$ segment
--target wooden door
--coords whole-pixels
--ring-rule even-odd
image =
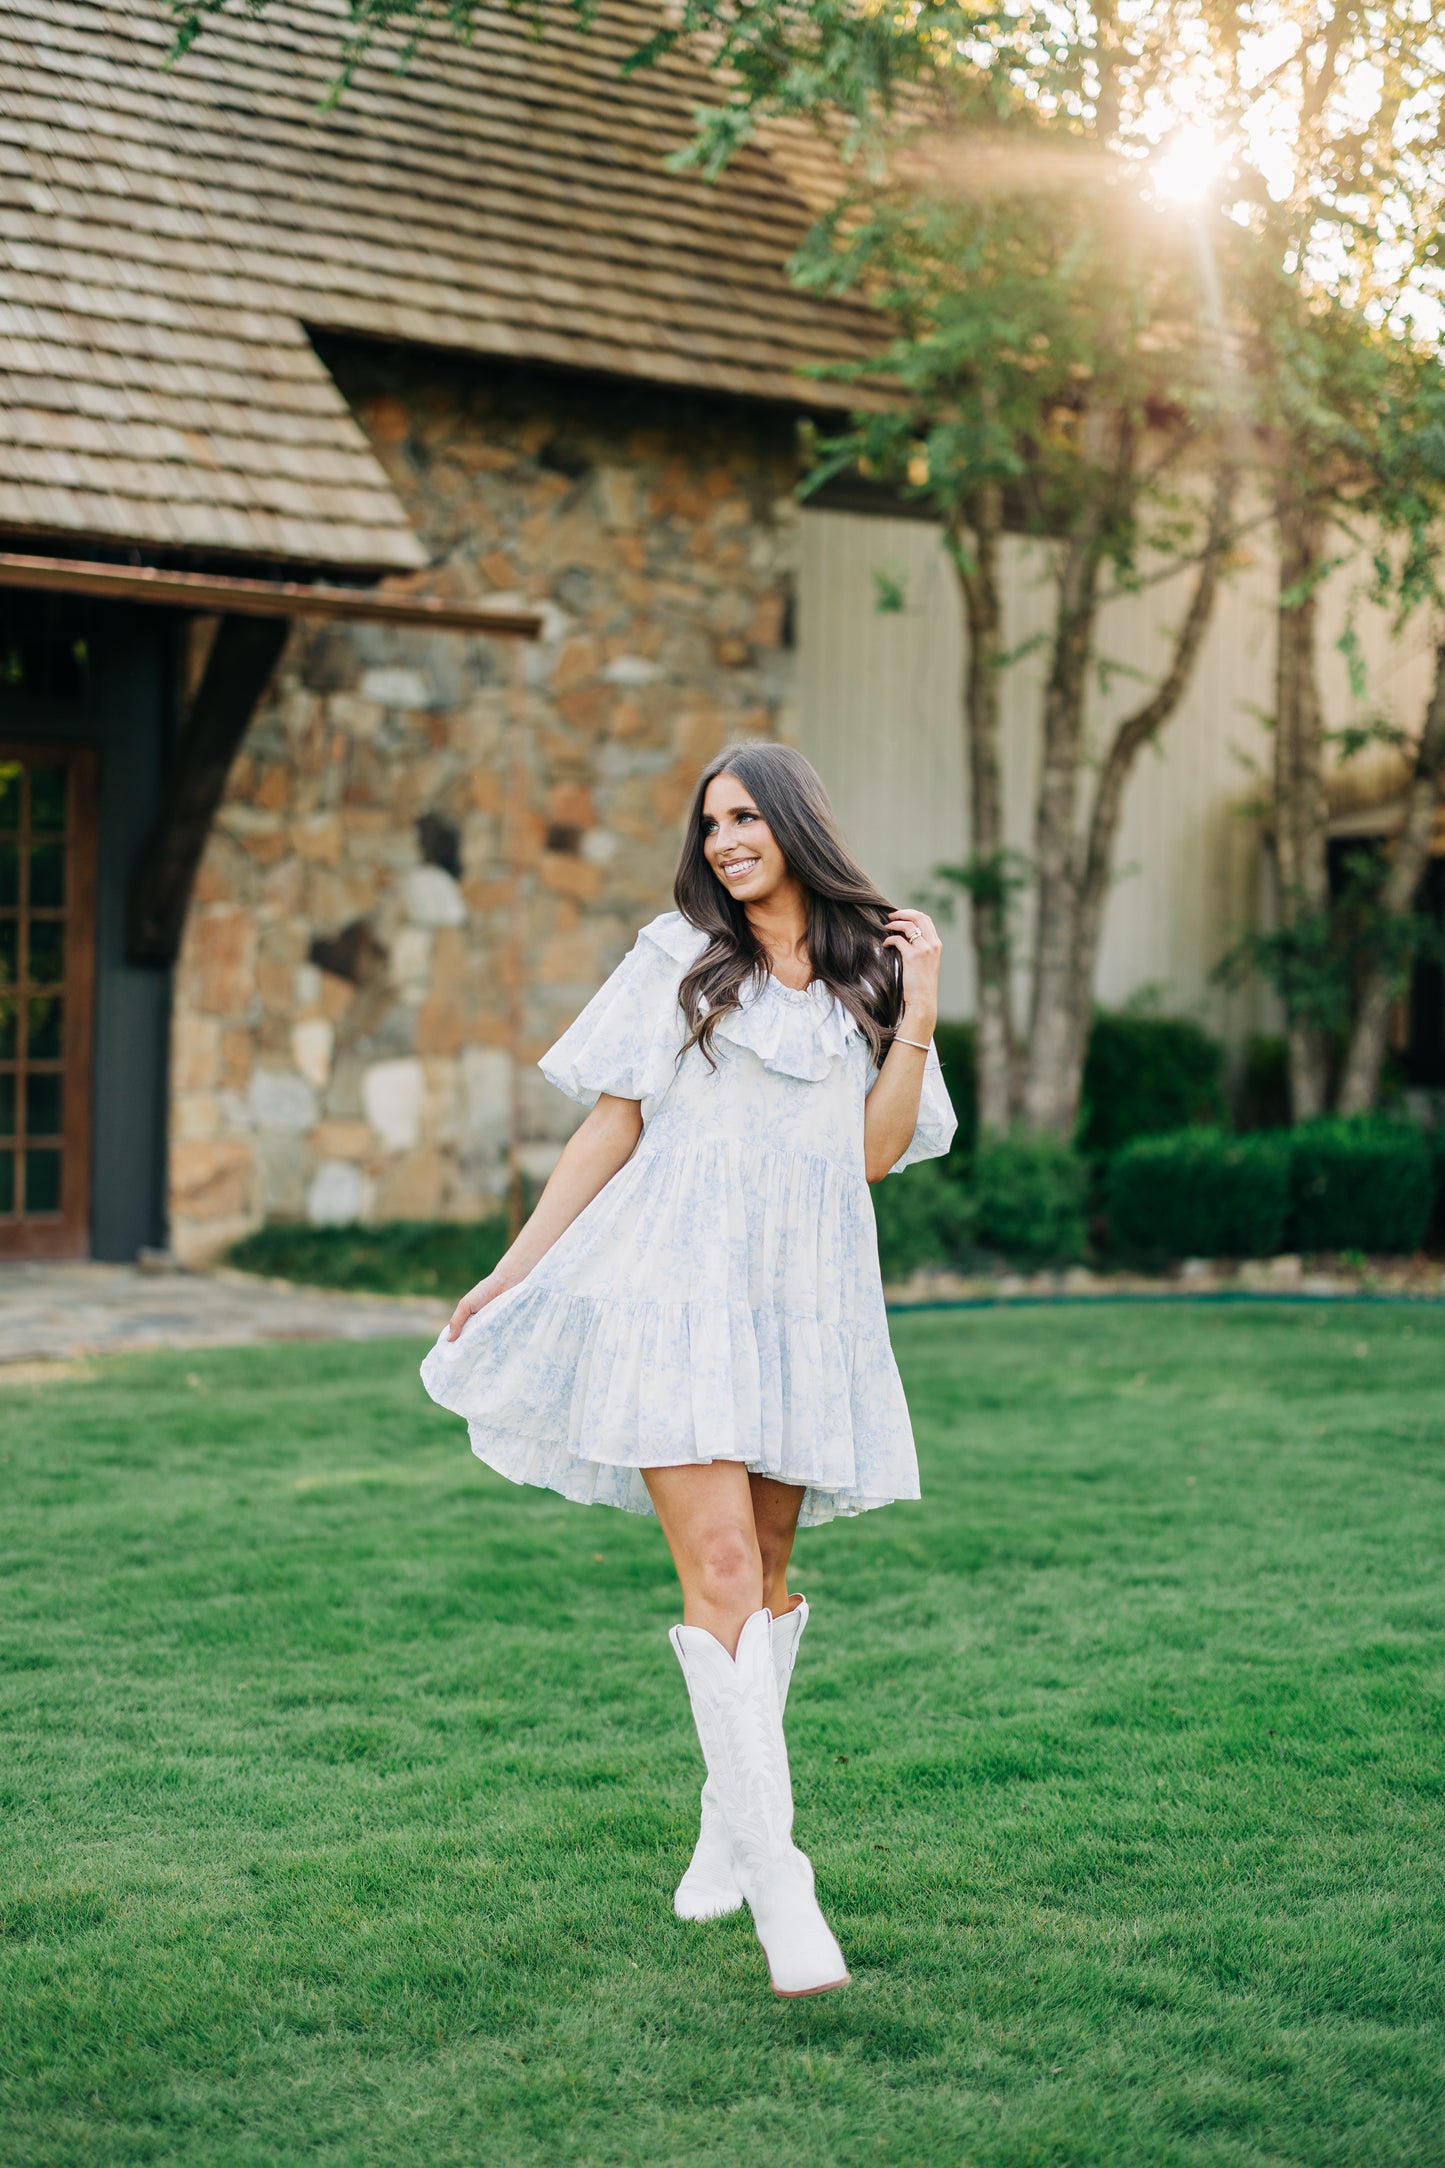
[[[96,763],[93,749],[50,743],[0,743],[0,1257],[57,1258],[85,1256],[89,1246],[92,1025],[95,937],[96,849]]]

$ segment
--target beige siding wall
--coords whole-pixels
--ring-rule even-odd
[[[910,901],[935,863],[966,856],[967,802],[959,708],[965,639],[954,577],[933,526],[917,521],[813,510],[801,522],[797,740],[820,767],[858,855],[893,896]],[[1233,1043],[1272,1020],[1261,989],[1229,994],[1210,982],[1214,966],[1240,930],[1268,909],[1269,874],[1258,811],[1271,754],[1266,725],[1273,675],[1273,566],[1262,548],[1226,589],[1183,704],[1155,750],[1142,756],[1129,786],[1099,969],[1098,998],[1108,1006],[1155,987],[1166,1009],[1194,1013]],[[1329,583],[1324,606],[1322,677],[1328,716],[1335,725],[1371,710],[1417,726],[1429,680],[1428,628],[1418,625],[1397,641],[1383,618],[1358,603],[1359,572],[1342,571]],[[1097,745],[1162,669],[1187,590],[1177,578],[1105,607],[1100,656],[1125,666],[1093,695],[1090,726]],[[1005,677],[1006,800],[1010,842],[1028,852],[1043,655],[1037,651],[1014,665]],[[1011,541],[1005,551],[1005,640],[1016,650],[1051,623],[1046,557],[1037,547]],[[948,1014],[969,1014],[974,988],[963,919],[950,940],[944,991]],[[1369,673],[1366,699],[1356,702],[1334,642],[1354,599]],[[878,612],[877,574],[897,581],[906,600],[902,612]],[[1368,757],[1354,765],[1364,784]]]

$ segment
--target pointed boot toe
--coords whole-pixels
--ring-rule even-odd
[[[781,1997],[797,1997],[822,1993],[849,1984],[850,1976],[840,1947],[817,1902],[811,1861],[795,1848],[792,1858],[781,1863],[755,1889],[750,1900],[756,1930],[767,1960],[772,1990]]]
[[[732,1843],[710,1778],[702,1793],[700,1833],[690,1862],[674,1894],[673,1911],[679,1919],[701,1922],[726,1916],[742,1908],[744,1900],[734,1869]]]
[[[676,1917],[685,1921],[701,1923],[731,1915],[742,1909],[744,1900],[741,1890],[732,1882],[708,1881],[689,1868],[679,1884],[673,1898],[673,1910]]]

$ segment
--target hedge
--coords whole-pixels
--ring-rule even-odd
[[[880,1265],[885,1279],[901,1279],[917,1268],[932,1265],[955,1265],[965,1262],[972,1245],[975,1216],[974,1198],[966,1188],[945,1174],[940,1161],[925,1161],[873,1184],[870,1191],[875,1214]]]
[[[389,1294],[435,1294],[449,1306],[498,1262],[508,1243],[506,1218],[499,1216],[474,1222],[393,1222],[316,1227],[273,1221],[240,1240],[227,1253],[227,1263],[241,1270],[310,1285]]]
[[[1144,1016],[1127,1012],[1098,1012],[1093,1020],[1082,1081],[1082,1108],[1077,1137],[1080,1149],[1090,1156],[1108,1155],[1137,1137],[1223,1122],[1223,1046],[1196,1023],[1186,1018]]]
[[[977,1081],[974,1028],[971,1022],[939,1021],[934,1030],[934,1043],[942,1068],[945,1085],[958,1118],[958,1128],[949,1154],[945,1163],[948,1173],[957,1179],[964,1179],[973,1157],[977,1131]]]
[[[1435,1168],[1430,1139],[1413,1123],[1384,1117],[1349,1120],[1321,1120],[1293,1130],[1291,1247],[1307,1252],[1359,1251],[1376,1254],[1409,1254],[1418,1248],[1430,1225],[1434,1203]]]
[[[976,1150],[972,1182],[978,1244],[1016,1261],[1041,1264],[1073,1261],[1083,1254],[1086,1238],[1085,1196],[1089,1171],[1079,1154],[1066,1142],[1041,1136],[990,1139]]]
[[[1136,1141],[1114,1156],[1107,1183],[1111,1243],[1122,1253],[1153,1261],[1191,1256],[1253,1257],[1286,1251],[1409,1254],[1419,1247],[1431,1223],[1436,1178],[1430,1141],[1413,1124],[1381,1117],[1322,1121],[1287,1131],[1266,1131],[1239,1136],[1209,1126]]]
[[[1291,1119],[1287,1042],[1280,1036],[1253,1034],[1245,1042],[1243,1061],[1234,1091],[1234,1125],[1240,1132],[1289,1127]]]
[[[1223,1120],[1223,1046],[1190,1019],[1100,1011],[1093,1018],[1082,1086],[1081,1114],[1075,1143],[1089,1157],[1105,1155],[1137,1136]],[[955,1179],[965,1179],[975,1151],[977,1085],[974,1028],[971,1023],[942,1021],[935,1028],[935,1043],[959,1123],[947,1170]]]
[[[1116,1154],[1106,1178],[1111,1244],[1123,1253],[1150,1261],[1189,1257],[1250,1257],[1277,1254],[1284,1246],[1289,1214],[1291,1153],[1288,1137],[1274,1131],[1238,1137],[1215,1127],[1196,1127],[1164,1136],[1136,1140]]]

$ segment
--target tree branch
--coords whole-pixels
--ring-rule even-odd
[[[1100,606],[1119,600],[1124,600],[1175,579],[1184,571],[1203,566],[1211,555],[1228,555],[1249,534],[1272,523],[1274,514],[1267,508],[1249,519],[1233,523],[1221,542],[1217,542],[1211,528],[1198,551],[1173,558],[1157,572],[1152,573],[1125,587],[1115,586],[1100,597]]]
[[[1196,583],[1167,668],[1152,696],[1119,724],[1100,772],[1090,822],[1082,877],[1076,960],[1076,983],[1083,989],[1091,987],[1125,785],[1138,753],[1169,719],[1181,701],[1212,614],[1221,566],[1234,531],[1232,513],[1238,482],[1238,469],[1226,464],[1217,476],[1206,545],[1201,555]]]

